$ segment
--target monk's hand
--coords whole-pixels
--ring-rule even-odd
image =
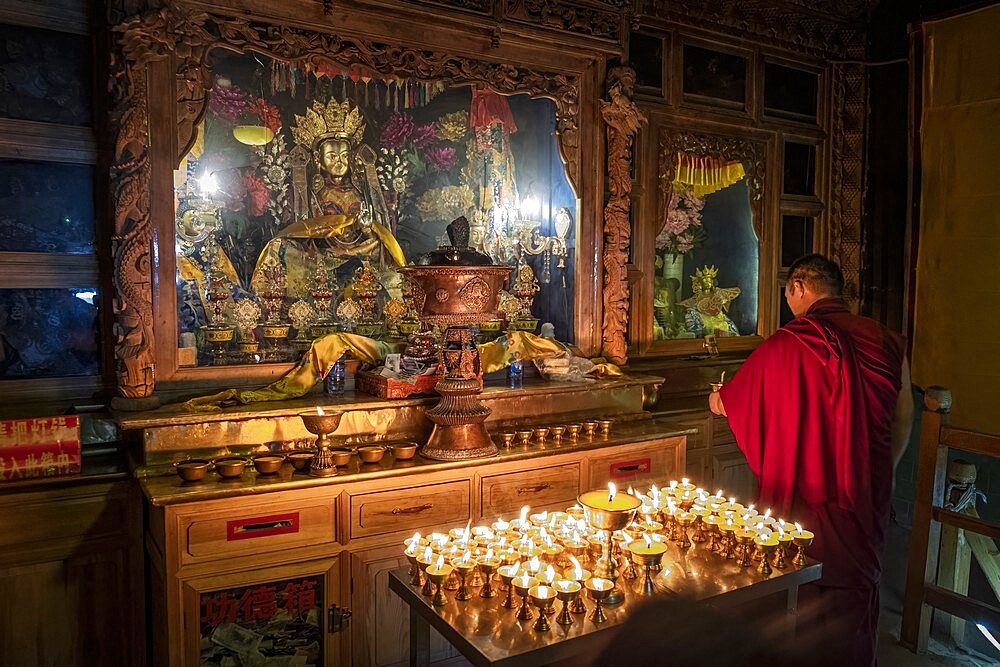
[[[713,392],[709,394],[709,408],[714,414],[722,416],[727,416],[726,410],[719,392]]]

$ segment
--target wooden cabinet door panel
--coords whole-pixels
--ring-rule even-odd
[[[733,496],[745,503],[753,502],[757,494],[757,479],[750,469],[745,457],[737,447],[732,449],[713,452],[713,488],[722,488],[725,496]]]
[[[464,525],[470,517],[470,480],[458,481],[412,488],[354,495],[350,499],[351,525],[350,534],[353,539],[401,531],[412,532],[430,527]]]
[[[409,621],[408,608],[396,594],[388,589],[388,571],[402,567],[408,567],[408,562],[398,545],[351,553],[351,566],[352,584],[351,607],[354,614],[352,624],[352,664],[374,667],[393,667],[409,664]],[[430,652],[432,661],[443,660],[459,654],[437,631],[431,629]]]
[[[482,499],[482,517],[492,520],[502,515],[508,516],[519,511],[521,507],[528,506],[534,509],[562,509],[574,503],[580,491],[580,467],[577,463],[541,469],[483,477],[481,481]]]

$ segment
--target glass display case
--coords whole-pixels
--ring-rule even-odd
[[[290,62],[215,48],[207,58],[213,78],[205,115],[198,126],[196,142],[173,173],[178,366],[222,366],[292,362],[319,336],[340,330],[383,340],[401,339],[416,329],[416,292],[396,270],[446,242],[445,225],[462,215],[471,222],[471,245],[499,264],[513,266],[518,285],[509,285],[501,298],[501,317],[479,325],[480,338],[487,339],[510,329],[538,332],[542,323],[551,322],[558,340],[574,341],[574,276],[578,199],[566,175],[556,136],[556,104],[551,100],[519,95],[502,95],[485,86],[399,77],[362,66],[309,61]]]
[[[767,252],[761,242],[763,211],[763,164],[766,144],[749,138],[713,136],[660,125],[656,180],[657,204],[654,212],[647,206],[636,227],[632,261],[645,277],[634,286],[629,343],[632,351],[639,354],[702,352],[706,337],[713,336],[715,347],[739,349],[752,347],[761,332],[762,285],[770,285],[764,274],[768,266],[761,261]]]

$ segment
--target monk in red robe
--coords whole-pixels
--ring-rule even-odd
[[[785,289],[786,300],[796,318],[773,334],[751,354],[732,380],[709,397],[711,411],[727,417],[738,443],[759,481],[759,504],[815,533],[808,555],[822,562],[822,578],[799,591],[799,632],[810,644],[810,664],[868,665],[875,664],[881,561],[890,511],[893,471],[909,438],[913,405],[903,338],[870,319],[851,314],[842,296],[844,277],[837,264],[819,254],[803,256],[791,267]]]

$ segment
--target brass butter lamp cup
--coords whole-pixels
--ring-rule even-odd
[[[793,560],[794,564],[799,567],[805,567],[808,563],[805,554],[805,549],[812,544],[814,536],[810,531],[797,531],[793,533],[792,541],[796,548],[796,554]]]
[[[537,584],[537,580],[527,575],[521,575],[513,578],[511,582],[512,587],[518,596],[521,597],[521,604],[516,617],[520,620],[526,621],[532,619],[533,615],[530,609],[529,602],[530,592],[531,588]]]
[[[532,605],[539,609],[538,619],[534,625],[533,630],[542,632],[547,631],[551,628],[547,619],[547,610],[556,597],[555,589],[550,586],[544,584],[540,584],[532,587],[529,591],[529,595]]]
[[[514,588],[512,581],[518,574],[519,568],[512,565],[504,565],[497,570],[502,582],[506,588],[507,594],[501,606],[508,609],[513,609],[517,606],[514,597]]]
[[[444,593],[444,583],[453,572],[453,566],[446,564],[439,565],[435,564],[428,567],[425,573],[427,577],[435,586],[435,593],[432,602],[432,606],[443,606],[447,604],[447,599]]]
[[[585,584],[590,597],[595,601],[595,608],[589,617],[591,621],[597,624],[604,622],[608,619],[604,612],[603,605],[609,597],[614,586],[613,582],[602,578],[590,578]]]
[[[572,580],[562,580],[554,584],[557,598],[562,602],[562,609],[557,619],[557,623],[561,625],[571,625],[573,622],[570,609],[570,603],[577,601],[579,599],[582,588],[581,584]]]
[[[333,462],[332,453],[328,444],[328,436],[337,430],[340,424],[343,414],[339,411],[324,413],[320,407],[315,411],[306,411],[298,413],[308,431],[317,436],[316,444],[317,451],[310,465],[310,475],[322,477],[333,476],[337,474],[337,469]]]
[[[628,545],[632,561],[636,565],[645,568],[645,575],[642,590],[643,594],[648,596],[655,593],[655,587],[652,580],[651,571],[654,567],[659,565],[666,550],[666,545],[661,542],[653,541],[635,540]]]
[[[480,598],[491,598],[495,596],[495,592],[492,583],[493,574],[502,563],[502,559],[494,556],[490,558],[480,558],[478,562],[479,569],[483,576],[484,582],[479,594]]]
[[[640,499],[630,494],[617,493],[613,486],[609,484],[609,491],[600,490],[587,492],[579,496],[577,501],[584,509],[585,520],[594,528],[605,531],[606,535],[602,558],[603,566],[595,573],[611,581],[614,586],[602,599],[606,604],[614,605],[624,601],[624,591],[617,584],[617,576],[613,552],[613,533],[626,527],[633,521],[641,503]]]
[[[474,559],[464,560],[460,558],[452,560],[451,564],[460,579],[460,585],[454,599],[461,601],[468,601],[473,597],[468,587],[467,578],[470,573],[478,566]]]

